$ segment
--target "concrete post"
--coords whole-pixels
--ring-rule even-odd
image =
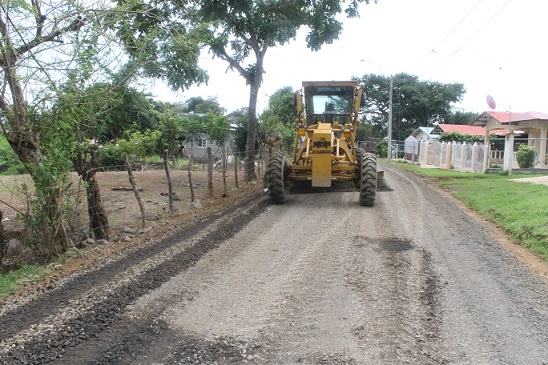
[[[504,171],[508,171],[508,173],[511,173],[512,169],[513,158],[514,140],[514,133],[512,130],[505,138],[505,145],[504,154],[503,169]]]
[[[446,146],[446,161],[445,168],[447,169],[451,169],[452,163],[453,148],[453,144],[450,142],[448,142]]]
[[[547,159],[547,154],[546,156],[547,150],[548,128],[548,127],[544,126],[543,126],[541,130],[540,137],[540,142],[539,157],[540,167],[544,168],[548,168]]]
[[[484,140],[485,145],[484,149],[483,166],[482,172],[485,173],[489,167],[488,162],[489,164],[490,152],[490,139],[489,130],[486,129]]]
[[[472,146],[471,165],[471,171],[475,172],[475,163],[477,159],[478,151],[478,147],[479,149],[477,142],[474,142],[473,146]]]
[[[464,171],[465,169],[465,160],[466,156],[465,152],[467,144],[465,143],[467,142],[462,142],[461,147],[461,154],[459,170]]]

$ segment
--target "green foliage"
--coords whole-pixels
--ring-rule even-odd
[[[462,133],[457,131],[452,131],[454,132],[445,132],[440,134],[439,139],[440,142],[456,142],[477,143],[483,143],[484,141],[484,136],[471,135],[465,134]]]
[[[182,118],[182,131],[185,137],[186,142],[192,145],[197,142],[197,141],[206,131],[205,121],[204,118],[196,115],[197,116],[185,117]]]
[[[371,124],[360,123],[358,126],[356,133],[356,140],[361,141],[365,141],[367,137],[372,137],[374,136],[374,132],[373,127]]]
[[[521,145],[518,150],[517,153],[517,161],[520,168],[531,168],[535,165],[535,161],[537,153],[535,148],[533,147],[529,147],[526,145]]]
[[[0,169],[2,174],[9,175],[21,174],[26,172],[26,170],[11,146],[9,144],[5,136],[0,133]]]
[[[192,11],[189,12],[185,2],[174,1],[170,2],[154,0],[132,1],[118,0],[118,11],[111,13],[108,23],[122,41],[133,62],[142,69],[144,76],[162,79],[175,90],[187,88],[194,84],[199,84],[207,81],[207,73],[198,66],[201,44],[204,38],[203,26],[201,22],[195,23],[191,18]]]
[[[464,112],[458,110],[448,116],[444,121],[444,123],[449,124],[466,125],[470,125],[471,122],[475,120],[478,115],[477,113],[469,112]]]
[[[222,115],[216,114],[210,112],[205,116],[206,124],[206,131],[209,136],[211,140],[215,141],[219,145],[224,145],[228,142],[231,135],[230,127],[230,123],[228,118]]]
[[[258,134],[263,141],[267,141],[272,138],[280,138],[282,143],[282,148],[287,151],[291,151],[294,146],[296,133],[295,130],[295,124],[296,112],[294,104],[294,90],[290,87],[284,87],[277,90],[270,97],[268,107],[259,117],[259,123]]]
[[[101,148],[99,156],[99,165],[104,168],[124,169],[124,158],[126,154],[136,160],[141,162],[146,161],[147,157],[159,152],[158,148],[158,144],[161,138],[161,131],[148,131],[144,132],[136,131],[131,133],[129,139],[122,139],[115,143],[106,144]]]
[[[26,166],[32,178],[35,190],[34,197],[30,202],[30,211],[22,217],[27,229],[37,237],[45,239],[50,254],[59,255],[68,247],[68,243],[62,235],[66,233],[67,217],[72,215],[71,196],[66,193],[72,183],[69,174],[72,170],[72,160],[75,144],[72,121],[56,118],[46,111],[38,112],[34,111],[28,118],[39,127],[41,160],[35,164],[27,164]],[[40,245],[44,242],[36,241],[33,245]]]
[[[421,81],[415,76],[403,73],[398,73],[393,78],[394,89],[393,94],[393,138],[397,140],[403,140],[420,126],[431,125],[437,122],[442,123],[452,115],[452,104],[460,102],[465,94],[464,85],[459,83],[445,84],[432,81]],[[365,112],[374,128],[375,136],[386,136],[389,109],[390,87],[390,77],[381,75],[367,74],[357,79],[359,85],[366,93],[366,101]]]
[[[199,97],[191,97],[182,105],[181,112],[185,113],[189,113],[206,114],[210,112],[217,114],[223,114],[227,111],[221,107],[216,98],[210,96],[208,99],[204,99],[198,96]]]
[[[159,145],[161,150],[167,149],[170,156],[172,156],[179,145],[179,138],[182,134],[182,118],[177,115],[170,110],[166,110],[163,114],[162,112],[159,117],[160,121],[160,134]]]
[[[48,276],[50,272],[48,268],[40,266],[30,265],[25,265],[18,269],[5,274],[0,274],[0,298],[6,297],[14,293],[15,293],[16,289],[26,283],[30,283],[41,280]]]
[[[386,140],[383,140],[379,142],[376,147],[376,153],[379,157],[383,158],[387,157],[388,153],[388,144]]]
[[[268,105],[268,109],[276,119],[278,123],[283,125],[291,129],[294,129],[295,122],[296,116],[296,108],[294,104],[294,98],[295,92],[292,87],[287,86],[277,90],[270,96]]]

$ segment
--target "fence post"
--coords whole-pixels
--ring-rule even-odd
[[[446,154],[445,169],[446,169],[450,170],[451,168],[452,162],[451,164],[452,158],[452,153],[453,147],[451,142],[448,142],[445,147],[446,149]]]
[[[166,148],[163,155],[164,167],[167,179],[168,189],[168,205],[169,213],[173,213],[173,186],[170,171],[168,159],[168,151]]]
[[[465,169],[465,165],[466,149],[467,143],[462,141],[460,155],[461,153],[460,165],[459,167],[460,171],[464,171]]]
[[[472,147],[471,166],[472,172],[475,172],[476,170],[475,166],[478,155],[478,151],[479,147],[477,142],[474,142],[473,146]]]
[[[235,189],[239,189],[238,176],[238,151],[236,146],[233,151],[234,160],[233,158],[234,164],[234,173]]]
[[[213,197],[213,157],[211,151],[211,147],[207,147],[208,167],[208,195],[209,197]]]
[[[428,157],[429,153],[428,148],[428,142],[429,141],[425,140],[421,142],[421,154],[422,158],[420,161],[420,165],[424,164],[424,165],[428,164]]]
[[[443,158],[443,153],[446,152],[442,149],[445,147],[445,142],[439,143],[440,142],[436,142],[439,144],[440,148],[440,149],[438,152],[438,157],[436,160],[437,164],[438,162],[438,167],[444,167],[442,166]]]

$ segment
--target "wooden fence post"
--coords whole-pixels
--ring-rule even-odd
[[[127,153],[126,155],[125,153],[125,160],[126,168],[128,173],[129,179],[131,185],[135,196],[139,205],[139,206],[141,213],[142,228],[145,228],[146,221],[145,214],[145,209],[144,204],[141,198],[133,176]]]
[[[208,195],[209,197],[213,197],[213,157],[211,151],[211,147],[207,147],[208,167]]]
[[[168,160],[168,151],[167,148],[164,152],[164,157],[163,155],[164,162],[164,166],[167,178],[168,188],[168,208],[170,213],[173,213],[173,187],[170,172]]]
[[[234,172],[235,188],[237,189],[239,188],[238,179],[238,151],[236,147],[235,147],[233,151],[234,161]]]
[[[191,171],[192,167],[192,154],[189,154],[189,160],[187,168],[188,172],[188,178],[189,182],[191,199],[191,203],[194,203],[195,199],[194,191],[192,181],[192,175]]]

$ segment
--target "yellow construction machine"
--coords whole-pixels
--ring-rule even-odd
[[[276,152],[270,157],[266,173],[268,192],[271,202],[277,204],[284,204],[287,200],[290,183],[294,181],[310,182],[312,187],[331,187],[333,181],[353,181],[359,191],[359,204],[365,206],[374,206],[377,188],[377,164],[376,155],[357,146],[356,133],[359,122],[358,114],[360,107],[364,105],[365,96],[357,86],[357,81],[309,81],[302,83],[302,89],[295,93],[295,104],[297,113],[296,124],[297,133],[292,162],[289,164],[282,152]]]

